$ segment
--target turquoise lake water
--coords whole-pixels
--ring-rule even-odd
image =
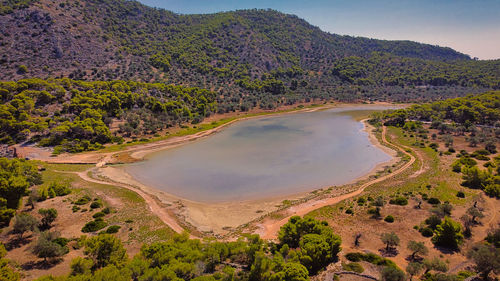
[[[311,112],[280,115],[236,122],[215,135],[171,149],[155,153],[145,161],[125,166],[126,171],[139,181],[147,185],[186,199],[202,202],[217,202],[256,199],[280,195],[289,195],[347,183],[369,172],[379,163],[390,160],[390,156],[371,144],[367,133],[363,131],[363,124],[353,119],[346,111],[374,109],[385,109],[389,107],[357,106]]]

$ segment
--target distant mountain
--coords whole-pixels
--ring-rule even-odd
[[[457,88],[450,91],[456,94],[500,87],[499,61],[475,62],[468,56],[451,49],[408,41],[390,41],[338,35],[327,33],[297,17],[270,10],[244,10],[204,15],[180,15],[166,10],[152,8],[134,1],[114,0],[88,0],[72,1],[50,0],[3,0],[0,19],[0,79],[9,80],[30,77],[64,77],[87,80],[108,80],[115,79],[170,83],[207,88],[218,92],[226,98],[221,100],[231,108],[242,104],[241,96],[256,97],[257,101],[247,98],[247,107],[265,100],[266,106],[272,106],[282,97],[275,97],[288,93],[292,102],[307,95],[311,98],[332,97],[354,99],[362,97],[364,92],[377,93],[376,97],[382,99],[401,94],[399,89],[393,90],[395,95],[387,95],[387,87],[400,86],[444,86]],[[352,69],[363,68],[363,63],[370,64],[370,73],[350,73]],[[366,89],[352,90],[352,84]],[[415,96],[406,95],[404,100]]]

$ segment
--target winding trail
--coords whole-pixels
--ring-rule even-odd
[[[167,225],[173,230],[178,233],[182,233],[185,229],[179,225],[175,218],[172,217],[167,211],[167,209],[159,205],[155,198],[147,193],[138,188],[133,187],[128,185],[116,182],[110,182],[96,179],[89,176],[88,173],[92,171],[95,168],[93,168],[80,172],[56,171],[62,173],[71,173],[76,174],[83,180],[89,182],[106,185],[111,185],[121,187],[132,191],[136,193],[145,200],[146,203],[149,207],[151,212]],[[197,238],[195,237],[191,235],[192,238]]]
[[[119,153],[128,152],[132,158],[139,159],[143,158],[145,154],[158,150],[162,150],[211,135],[217,132],[231,124],[242,120],[259,117],[260,116],[253,116],[236,119],[214,128],[187,136],[175,137],[165,140],[128,147],[120,151],[101,153],[89,153],[74,155],[66,155],[55,158],[39,159],[49,163],[92,163],[96,166],[81,172],[77,172],[57,171],[64,173],[70,173],[77,174],[82,180],[99,184],[116,186],[128,189],[136,193],[143,198],[149,207],[151,212],[167,225],[174,231],[178,233],[186,231],[178,222],[174,214],[169,213],[168,209],[160,205],[155,197],[142,189],[135,186],[110,180],[102,180],[89,176],[90,172],[103,167],[107,164],[113,162],[113,156]],[[387,128],[383,125],[381,134],[382,141],[386,146],[395,148],[410,157],[410,161],[406,163],[400,168],[392,173],[362,184],[356,191],[338,196],[324,199],[311,200],[289,208],[287,217],[277,221],[269,220],[259,224],[260,229],[256,231],[265,239],[275,239],[281,226],[286,223],[291,216],[297,215],[302,216],[312,211],[322,207],[334,204],[362,193],[366,187],[385,180],[401,173],[411,166],[416,160],[414,156],[406,151],[407,147],[395,145],[387,141],[386,136],[387,132]],[[315,111],[319,108],[312,109],[300,110],[299,111]],[[198,237],[191,235],[192,239]]]
[[[314,202],[308,201],[288,209],[288,216],[279,220],[271,220],[265,221],[258,225],[260,229],[255,232],[260,234],[263,239],[276,239],[281,226],[287,223],[292,216],[303,216],[310,212],[323,207],[335,204],[341,201],[361,194],[367,187],[395,176],[401,173],[410,167],[417,160],[412,154],[407,152],[408,147],[396,145],[388,142],[386,138],[387,128],[383,126],[381,138],[383,142],[390,147],[394,147],[406,155],[410,157],[410,161],[406,163],[399,169],[391,173],[363,184],[355,191],[342,195],[325,199],[322,199]]]
[[[325,206],[331,205],[360,194],[369,186],[395,176],[401,173],[410,167],[417,160],[414,156],[406,151],[407,147],[403,146],[399,146],[388,142],[386,137],[387,129],[384,125],[382,128],[382,142],[388,146],[396,148],[404,154],[410,157],[410,160],[397,170],[389,174],[362,184],[356,191],[338,196],[325,199],[321,199],[316,201],[308,201],[292,207],[288,211],[288,216],[279,220],[269,220],[259,224],[259,230],[255,232],[260,234],[263,239],[275,239],[281,226],[288,222],[289,218],[295,215],[302,216],[310,212]],[[56,171],[63,173],[70,173],[77,174],[83,180],[89,182],[106,185],[111,185],[125,188],[134,192],[144,199],[146,203],[149,207],[151,212],[167,225],[174,231],[178,233],[186,231],[177,221],[175,217],[168,212],[166,208],[161,206],[157,201],[154,196],[134,186],[112,181],[97,179],[89,176],[89,172],[106,165],[111,160],[113,153],[109,153],[99,160],[93,168],[80,172]],[[205,132],[204,136],[213,132]],[[191,235],[192,238],[198,238],[192,235]]]

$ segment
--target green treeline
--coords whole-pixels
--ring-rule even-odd
[[[102,234],[79,241],[84,247],[85,258],[77,258],[72,261],[71,266],[72,271],[69,276],[57,277],[43,277],[37,280],[69,280],[73,281],[96,280],[160,280],[231,281],[243,280],[260,281],[309,281],[309,275],[313,275],[337,259],[337,255],[340,251],[341,238],[335,235],[327,223],[308,218],[293,217],[281,229],[279,235],[279,243],[267,242],[260,239],[258,235],[246,235],[234,242],[220,242],[213,240],[201,240],[189,239],[188,234],[177,235],[165,242],[158,242],[142,247],[140,253],[131,259],[128,258],[119,239],[109,234]]]
[[[0,227],[8,226],[12,218],[15,214],[21,203],[21,198],[27,194],[28,188],[34,185],[38,185],[42,183],[42,178],[33,162],[19,159],[14,159],[0,158]]]
[[[447,86],[480,87],[496,89],[500,89],[500,61],[484,61],[462,60],[448,62],[427,60],[416,58],[408,58],[391,55],[387,53],[374,52],[369,57],[362,57],[354,56],[341,59],[334,62],[331,69],[331,74],[346,82],[358,85],[401,86]]]
[[[38,79],[25,79],[14,82],[0,82],[0,142],[10,144],[27,141],[36,142],[44,146],[56,146],[56,152],[66,151],[76,152],[100,148],[105,143],[122,141],[120,135],[129,135],[151,134],[168,127],[188,122],[198,123],[216,110],[215,94],[207,90],[187,87],[127,81],[96,81],[92,82],[78,81],[65,78],[44,80]],[[111,133],[110,126],[114,120],[123,120],[119,132]]]
[[[434,122],[433,127],[439,127],[438,122],[453,122],[465,126],[466,129],[473,125],[485,125],[498,127],[500,119],[500,91],[492,91],[477,95],[469,95],[465,97],[450,99],[424,104],[414,105],[407,108],[393,111],[386,111],[376,117],[382,119],[389,125],[393,125],[404,126],[407,120],[428,121]]]

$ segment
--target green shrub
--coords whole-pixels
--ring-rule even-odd
[[[354,214],[354,213],[353,209],[349,208],[347,209],[346,209],[345,213],[348,214]]]
[[[489,161],[483,164],[483,166],[487,168],[492,167],[490,168],[495,168],[496,166],[493,162]]]
[[[76,212],[80,210],[80,207],[75,205],[73,205],[72,210],[74,212]]]
[[[397,196],[399,197],[394,198],[389,201],[390,204],[394,205],[398,205],[403,206],[408,204],[408,202],[407,198],[401,196]]]
[[[121,227],[122,226],[115,225],[113,225],[109,227],[108,228],[106,231],[106,233],[110,234],[117,233]]]
[[[57,238],[52,241],[52,242],[56,243],[63,247],[65,247],[70,240],[66,238],[60,237]]]
[[[366,203],[366,199],[362,197],[361,197],[357,199],[357,204],[360,206],[364,205]]]
[[[90,202],[91,198],[87,195],[84,196],[80,198],[75,202],[73,203],[76,205],[84,205]]]
[[[427,226],[434,230],[436,229],[437,225],[441,224],[442,221],[440,217],[439,217],[435,214],[433,214],[425,220],[425,224],[429,225]]]
[[[432,237],[434,234],[433,230],[429,227],[425,227],[420,230],[420,234],[421,232],[422,236],[427,237]]]
[[[64,184],[61,184],[56,182],[52,182],[48,187],[48,191],[50,195],[51,193],[55,196],[63,196],[67,195],[71,193],[71,190],[68,185]]]
[[[364,254],[360,253],[347,253],[345,256],[347,260],[351,261],[352,262],[358,262],[363,260],[364,256]]]
[[[478,160],[480,160],[487,161],[491,159],[485,155],[477,153],[477,151],[473,153],[472,152],[471,157],[472,157]]]
[[[87,223],[85,225],[82,229],[82,232],[86,233],[93,232],[100,230],[106,227],[107,225],[107,223],[101,219],[100,220],[99,218],[95,220]]]
[[[19,74],[24,74],[28,72],[28,69],[26,65],[19,65],[17,70]]]
[[[492,183],[485,186],[484,191],[488,196],[496,198],[500,198],[500,184],[499,184]]]
[[[404,281],[406,280],[406,276],[404,272],[398,268],[396,267],[388,266],[390,267],[384,267],[381,274],[382,276],[381,280],[388,281]]]
[[[105,214],[110,214],[111,213],[111,209],[108,207],[105,208],[101,211]]]
[[[91,217],[96,218],[101,218],[105,216],[105,213],[101,212],[98,212],[96,213]]]
[[[435,231],[435,235],[433,236],[432,241],[436,246],[441,246],[452,249],[458,249],[459,245],[463,242],[464,238],[462,231],[462,225],[458,222],[455,221],[448,217],[445,217],[441,224],[437,226]]]
[[[459,198],[465,198],[465,193],[461,191],[460,191],[458,192],[457,192],[456,196]]]
[[[389,215],[385,217],[384,220],[385,221],[389,223],[393,223],[394,221],[394,217],[391,215]]]
[[[431,197],[433,198],[429,198],[427,201],[429,204],[436,205],[441,203],[439,199],[437,198]]]
[[[95,201],[91,203],[90,206],[91,209],[94,209],[102,207],[102,203],[99,201]]]
[[[346,259],[352,262],[354,262],[365,261],[376,265],[385,266],[392,266],[397,267],[395,263],[388,259],[379,256],[373,253],[364,254],[362,253],[349,253],[345,255]]]
[[[469,157],[461,157],[459,160],[461,164],[467,166],[471,167],[477,165],[477,161],[476,161],[473,159]]]
[[[355,262],[352,262],[347,264],[343,263],[342,266],[344,270],[349,271],[360,273],[361,273],[365,270],[364,269],[359,263]]]
[[[490,151],[489,151],[485,149],[478,149],[480,150],[476,150],[473,154],[481,155],[485,155],[485,156],[490,154]]]
[[[380,214],[380,208],[376,207],[371,207],[373,208],[369,208],[367,212],[369,214],[376,215]]]
[[[456,173],[460,173],[462,168],[462,163],[458,160],[456,161],[451,165],[452,169],[452,171]]]
[[[457,274],[458,279],[460,280],[464,280],[477,274],[474,272],[469,271],[465,270],[461,271],[460,270]]]

